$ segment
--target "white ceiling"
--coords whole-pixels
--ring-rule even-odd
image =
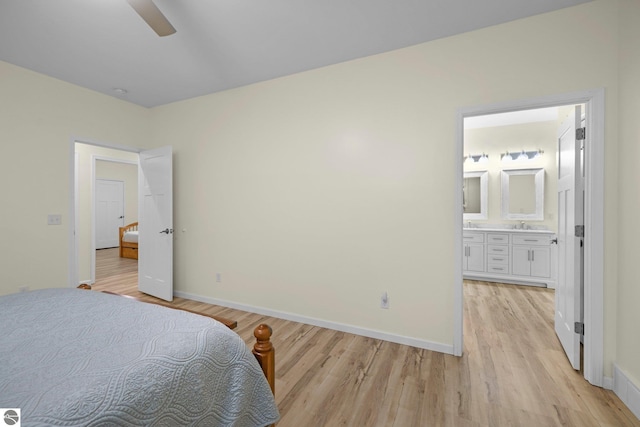
[[[469,117],[464,119],[464,129],[473,129],[511,125],[529,123],[552,121],[558,121],[558,107],[541,108],[493,114],[481,116]]]
[[[33,70],[81,86],[147,107],[156,106],[396,49],[586,2],[591,0],[155,0],[156,4],[178,31],[175,35],[159,38],[124,0],[0,0],[0,60]],[[114,88],[126,89],[127,94],[118,94]]]

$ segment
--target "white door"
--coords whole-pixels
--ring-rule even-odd
[[[172,146],[140,152],[139,157],[139,239],[138,262],[139,290],[150,295],[169,301],[173,300],[173,263],[172,182]]]
[[[124,182],[122,181],[97,179],[95,183],[96,249],[119,247],[119,227],[123,226],[124,216]]]
[[[575,322],[581,322],[581,282],[582,278],[581,261],[581,238],[576,236],[576,226],[583,226],[583,182],[580,165],[580,142],[576,137],[576,129],[580,128],[581,118],[581,107],[577,106],[559,128],[558,139],[558,246],[558,278],[555,293],[555,330],[574,369],[580,370],[580,335],[575,332]]]

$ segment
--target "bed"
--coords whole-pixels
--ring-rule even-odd
[[[138,222],[134,222],[123,227],[119,227],[119,256],[126,258],[138,259]]]
[[[188,312],[98,292],[78,289],[47,289],[0,296],[0,334],[3,338],[0,354],[0,407],[21,409],[22,426],[95,426],[99,425],[164,426],[187,425],[210,426],[262,426],[274,424],[279,417],[273,393],[273,354],[268,326],[262,325],[255,330],[257,342],[252,353],[236,333],[213,319]],[[271,379],[264,376],[270,370]]]

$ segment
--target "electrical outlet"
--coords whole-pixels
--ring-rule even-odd
[[[217,283],[221,283],[221,273],[216,273],[216,281]]]
[[[61,215],[59,214],[49,214],[47,218],[47,224],[50,225],[61,225]]]
[[[384,309],[389,309],[389,298],[387,292],[384,292],[381,297],[380,303],[380,307]]]

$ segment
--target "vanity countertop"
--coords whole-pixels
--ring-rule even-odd
[[[481,226],[469,227],[463,227],[463,231],[468,231],[491,232],[503,232],[520,233],[543,234],[554,234],[553,230],[543,229],[520,229],[501,227]]]

